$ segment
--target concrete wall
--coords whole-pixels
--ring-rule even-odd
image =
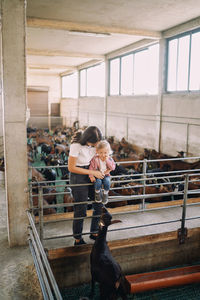
[[[0,157],[2,157],[4,152],[3,145],[3,119],[2,104],[2,96],[0,93]]]
[[[200,232],[198,228],[188,230],[188,235],[184,244],[179,244],[177,237],[177,231],[160,234],[158,234],[124,240],[108,242],[110,248],[113,256],[120,265],[124,274],[125,275],[160,270],[166,268],[180,266],[186,264],[191,264],[199,261],[200,255],[199,249],[200,245],[200,240],[199,238]],[[92,245],[87,244],[82,247],[72,247],[55,249],[49,250],[48,256],[52,270],[59,287],[60,288],[78,285],[91,281],[90,268],[90,256]]]
[[[38,89],[43,89],[48,90],[48,113],[50,116],[51,110],[51,103],[60,103],[61,87],[61,81],[60,76],[50,75],[44,75],[32,74],[28,73],[27,82],[27,88],[31,87],[40,90]],[[51,121],[48,117],[30,117],[28,121],[28,126],[31,126],[39,128],[48,128],[49,126],[52,128],[56,127],[58,125],[62,124],[62,118],[51,117]]]
[[[61,117],[63,117],[63,125],[70,127],[74,124],[72,123],[78,119],[78,100],[76,99],[63,99],[65,98],[61,99],[60,106]]]
[[[141,147],[148,148],[152,148],[158,150],[160,121],[161,119],[161,133],[160,148],[161,152],[171,155],[177,155],[177,151],[183,151],[193,156],[200,156],[200,93],[182,94],[163,94],[161,101],[158,96],[112,97],[108,97],[107,106],[107,136],[114,136],[118,139],[125,137],[131,142]],[[105,117],[105,98],[92,98],[68,99],[61,99],[61,114],[65,120],[66,126],[71,126],[74,121],[79,119],[81,126],[96,125],[100,127],[104,133]],[[160,117],[160,100],[162,103],[162,113]]]
[[[27,87],[48,87],[48,100],[49,104],[52,103],[58,103],[60,102],[61,88],[61,81],[60,76],[50,75],[42,75],[32,74],[28,73],[27,82]]]
[[[2,108],[3,110],[2,105],[2,75],[1,71],[2,73],[2,68],[0,68],[0,157],[2,157],[4,153],[3,142],[3,113]],[[2,64],[2,49],[0,45],[0,64]],[[0,39],[2,39],[2,35],[0,31]]]
[[[161,148],[163,152],[175,154],[177,150],[178,151],[182,150],[188,153],[189,155],[198,156],[200,155],[200,93],[189,94],[167,94],[163,96],[162,122],[161,133],[162,138],[161,141]]]

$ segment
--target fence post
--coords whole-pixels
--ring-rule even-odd
[[[43,246],[43,187],[41,186],[39,186],[39,199],[38,203],[39,209],[39,232],[40,240]]]
[[[187,228],[185,226],[186,210],[187,200],[188,188],[189,176],[187,173],[185,176],[184,189],[184,193],[183,204],[181,224],[181,228],[178,229],[178,235],[179,243],[181,244],[185,243],[185,239],[187,236]]]
[[[145,193],[146,189],[146,178],[147,164],[147,159],[144,159],[143,162],[143,195],[145,195],[146,191]],[[145,208],[145,198],[143,198],[142,201],[142,210],[146,209]]]

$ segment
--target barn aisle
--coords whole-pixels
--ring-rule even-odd
[[[0,300],[26,300],[24,299],[38,300],[43,299],[41,294],[40,289],[31,254],[28,246],[23,247],[19,247],[9,248],[8,242],[7,231],[6,203],[5,191],[4,187],[0,187],[0,267]]]

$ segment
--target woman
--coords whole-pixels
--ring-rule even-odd
[[[96,152],[95,147],[100,140],[102,140],[102,134],[100,130],[95,126],[90,126],[83,132],[79,132],[73,137],[70,149],[68,163],[68,167],[70,174],[70,184],[86,184],[90,182],[89,175],[93,175],[97,178],[101,179],[105,178],[101,171],[95,170],[89,170],[90,162]],[[94,200],[94,186],[87,185],[72,187],[72,192],[75,202],[88,202],[88,197],[92,200]],[[86,244],[82,237],[83,223],[83,219],[75,219],[73,222],[73,233],[75,240],[74,245],[79,245]],[[90,231],[92,232],[90,236],[91,239],[96,239],[96,234],[93,234],[98,231],[98,224],[99,218],[94,216],[101,214],[101,210],[102,204],[98,203],[93,203],[93,216]],[[87,203],[80,204],[74,205],[74,218],[82,218],[86,216],[87,207]]]

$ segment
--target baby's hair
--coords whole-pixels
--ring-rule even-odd
[[[109,150],[109,154],[112,154],[112,152],[109,142],[106,140],[102,140],[100,141],[99,141],[96,147],[97,150],[99,150],[103,148],[108,148]]]

